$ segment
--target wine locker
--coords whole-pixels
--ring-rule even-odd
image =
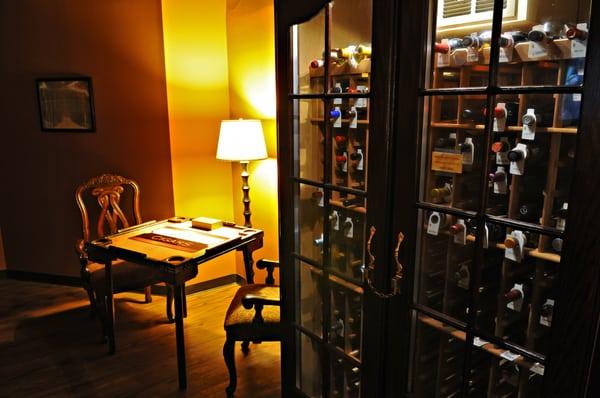
[[[593,199],[600,194],[598,179],[600,83],[599,46],[600,7],[589,0],[403,0],[348,0],[295,2],[276,0],[277,44],[279,193],[280,200],[283,321],[287,325],[282,360],[284,396],[319,397],[594,397],[600,385],[595,346],[600,309],[600,205]]]

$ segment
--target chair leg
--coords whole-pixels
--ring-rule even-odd
[[[88,287],[85,288],[85,289],[88,295],[88,296],[90,303],[90,314],[91,318],[95,318],[98,310],[97,307],[97,303],[92,289]]]
[[[144,288],[145,296],[145,303],[151,303],[152,301],[151,286],[148,286]]]
[[[167,289],[167,297],[166,301],[167,309],[167,315],[169,322],[173,323],[174,322],[173,311],[173,301],[174,297],[173,286],[169,284],[166,285]]]
[[[247,356],[249,352],[249,349],[250,341],[246,340],[242,342],[241,346],[242,352],[243,352],[245,356]]]
[[[237,378],[235,364],[235,357],[234,353],[235,345],[235,340],[227,339],[224,345],[223,350],[223,354],[225,362],[229,372],[230,382],[226,388],[226,392],[228,397],[232,397],[236,389],[237,385]]]
[[[96,304],[96,308],[98,312],[100,320],[102,343],[105,344],[108,342],[108,334],[106,322],[106,302],[104,297],[98,297]]]

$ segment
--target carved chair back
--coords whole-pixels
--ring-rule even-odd
[[[78,187],[76,191],[76,201],[81,213],[83,230],[83,239],[78,241],[77,247],[81,254],[83,250],[83,243],[94,239],[91,230],[90,212],[86,206],[86,202],[95,201],[99,206],[97,220],[95,227],[95,237],[99,238],[116,232],[120,229],[141,223],[142,221],[139,207],[140,195],[139,185],[133,180],[118,175],[110,174],[104,174],[90,179]],[[126,206],[122,206],[121,199],[125,195],[132,195],[132,204],[130,209]],[[125,214],[129,212],[133,214],[133,218],[128,219]],[[125,191],[128,186],[131,192],[130,194]]]

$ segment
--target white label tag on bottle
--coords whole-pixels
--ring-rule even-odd
[[[534,140],[535,136],[537,121],[530,125],[523,125],[522,133],[521,138],[525,140]],[[532,115],[535,121],[535,109],[529,108],[526,113],[526,115]]]
[[[512,62],[513,54],[513,50],[514,48],[512,46],[508,48],[502,48],[501,46],[499,53],[499,62],[501,63],[505,63]]]
[[[319,200],[317,204],[320,207],[324,207],[324,193],[322,188],[318,188],[317,191],[318,192],[320,192],[320,196]]]
[[[352,114],[351,118],[349,122],[349,128],[353,128],[356,129],[358,124],[358,114],[356,110],[356,107],[352,107],[351,110],[350,114]]]
[[[566,219],[564,218],[557,218],[556,221],[556,229],[561,230],[559,231],[564,231],[566,227]]]
[[[357,163],[356,168],[356,170],[361,171],[365,170],[364,169],[364,156],[363,152],[361,148],[357,148],[359,149],[356,149],[356,153],[360,155],[360,159]]]
[[[525,171],[525,160],[527,156],[527,155],[523,156],[525,158],[515,162],[510,161],[510,171],[509,169],[510,174],[517,175],[523,175]],[[525,144],[520,143],[514,148],[517,150],[521,150],[526,154],[527,154],[527,147]]]
[[[507,304],[507,308],[511,309],[512,310],[520,312],[522,309],[524,298],[523,300],[524,296],[523,284],[514,284],[514,285],[511,290],[516,290],[520,291],[521,295],[521,298],[512,301],[508,303]]]
[[[540,315],[540,324],[549,327],[551,327],[553,312],[552,310],[547,316],[544,316]],[[553,310],[554,306],[554,300],[552,299],[547,299],[542,307],[547,306],[551,306]]]
[[[466,245],[466,236],[467,234],[465,222],[463,219],[458,219],[456,223],[457,224],[462,225],[462,229],[458,233],[454,235],[454,242],[455,244]]]
[[[347,228],[345,228],[344,233],[345,237],[348,238],[353,238],[353,223],[351,218],[349,217],[347,217],[344,224],[350,223],[349,224],[351,225]]]
[[[336,128],[341,128],[342,126],[342,115],[340,107],[335,107],[334,110],[336,110],[339,112],[339,116],[334,120],[333,127]]]
[[[538,361],[531,366],[530,371],[541,376],[544,376],[545,367],[541,364]]]
[[[477,63],[479,60],[479,55],[478,51],[474,48],[473,47],[469,47],[467,51],[467,62],[470,63]]]
[[[434,236],[438,236],[439,232],[441,216],[440,213],[436,212],[432,212],[429,217],[428,221],[427,234]]]
[[[336,231],[339,231],[340,225],[340,216],[338,212],[339,211],[333,210],[332,213],[332,219],[333,221],[332,225],[332,229]]]
[[[520,231],[514,231],[506,237],[512,237],[518,242],[514,248],[510,248],[506,247],[505,250],[505,258],[517,262],[521,262],[523,257],[523,252],[526,241],[524,234]]]
[[[473,341],[473,345],[476,347],[481,347],[487,344],[489,344],[489,342],[485,340],[480,338],[481,337],[474,337]]]
[[[342,170],[343,172],[347,172],[348,168],[347,169],[348,163],[348,156],[347,152],[344,152],[343,155],[346,160],[344,162],[342,166]]]
[[[548,44],[544,43],[530,41],[529,43],[528,56],[530,58],[545,58],[549,56],[547,45]]]
[[[581,102],[582,96],[582,94],[580,93],[574,93],[576,94],[572,94],[572,98],[573,102]]]
[[[333,104],[336,105],[340,105],[343,103],[343,99],[341,98],[334,98],[333,100]],[[335,88],[339,88],[339,92],[341,93],[342,92],[342,88],[341,83],[336,83],[335,86]]]
[[[503,352],[499,355],[503,358],[508,360],[509,361],[513,362],[518,358],[521,356],[508,350]]]
[[[496,194],[507,194],[507,178],[506,171],[504,167],[498,167],[496,172],[499,173],[501,172],[504,173],[504,178],[500,181],[494,181],[493,186],[493,192]]]
[[[466,138],[464,143],[462,144],[467,147],[467,151],[462,151],[462,159],[463,165],[471,166],[473,164],[474,152],[474,146],[472,140],[472,138]]]
[[[501,165],[510,165],[510,161],[508,159],[507,155],[507,151],[503,152],[500,152],[496,153],[496,164]],[[502,142],[506,142],[508,145],[509,141],[507,137],[501,137],[500,140]],[[509,145],[506,146],[509,147]]]
[[[365,98],[357,98],[355,102],[355,107],[360,108],[366,108],[367,106],[367,99]],[[356,88],[359,93],[362,93],[366,91],[366,86],[362,85],[357,85],[357,87]]]
[[[587,40],[582,41],[578,39],[570,40],[571,48],[571,58],[585,58],[586,56],[587,44]],[[581,23],[577,25],[577,29],[584,31],[588,31],[587,23]]]
[[[506,117],[502,117],[500,118],[494,117],[493,130],[495,132],[501,132],[505,131],[506,123]],[[505,103],[499,103],[498,102],[497,107],[503,109],[505,112],[505,116],[506,114],[506,107]]]

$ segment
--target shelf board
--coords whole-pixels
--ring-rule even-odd
[[[311,123],[322,123],[324,122],[324,118],[312,118],[310,119]],[[367,125],[369,124],[369,120],[361,119],[357,121],[357,124],[362,125]],[[342,123],[345,124],[349,124],[349,119],[342,119]]]
[[[480,131],[484,130],[485,126],[481,124],[458,123],[438,122],[433,122],[429,125],[433,128],[456,129],[476,130]],[[577,134],[577,128],[567,127],[536,127],[536,133],[543,133],[566,134]],[[513,132],[517,133],[522,131],[522,126],[508,126],[504,132]]]
[[[330,199],[329,204],[330,202],[330,205],[342,208],[363,214],[366,214],[367,211],[365,207],[361,206],[344,206],[342,201],[334,200],[335,199]]]
[[[525,250],[525,254],[532,257],[551,262],[556,263],[561,263],[561,256],[558,254],[546,252],[541,252],[538,248],[534,249],[526,247]],[[495,247],[500,250],[504,250],[506,249],[505,245],[501,243],[496,243]],[[475,242],[475,236],[471,235],[467,235],[467,241],[471,242]]]

